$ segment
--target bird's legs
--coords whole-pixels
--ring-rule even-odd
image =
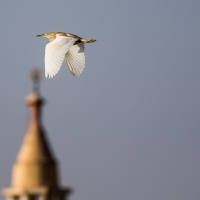
[[[84,43],[92,43],[96,41],[97,40],[91,39],[89,40],[83,39],[80,40]]]

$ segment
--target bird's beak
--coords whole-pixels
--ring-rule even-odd
[[[35,37],[45,37],[45,34],[40,34],[42,35],[38,35]]]

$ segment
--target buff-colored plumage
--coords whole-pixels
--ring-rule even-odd
[[[61,67],[63,62],[63,60],[65,60],[71,73],[75,76],[79,76],[82,72],[85,66],[84,44],[85,43],[91,43],[97,41],[92,39],[90,40],[86,40],[76,35],[68,33],[60,32],[50,32],[45,34],[39,35],[36,36],[39,37],[46,37],[51,41],[46,45],[45,54],[45,76],[48,78],[52,78],[57,74]]]

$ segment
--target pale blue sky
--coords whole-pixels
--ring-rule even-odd
[[[54,78],[49,80],[44,78],[41,84],[41,92],[47,101],[43,114],[43,122],[55,154],[60,163],[61,177],[62,186],[71,186],[76,191],[69,200],[119,200],[123,199],[146,200],[198,200],[200,196],[200,92],[200,1],[194,0],[177,0],[161,1],[157,0],[97,1],[87,0],[79,1],[24,1],[0,1],[0,62],[1,66],[0,81],[1,102],[0,109],[0,131],[1,135],[0,144],[0,188],[10,187],[11,169],[25,133],[28,121],[28,111],[24,103],[24,99],[31,91],[32,87],[29,74],[31,68],[37,66],[44,72],[44,50],[48,40],[44,38],[35,38],[36,35],[52,31],[63,31],[73,33],[87,39],[93,38],[97,39],[97,43],[87,44],[85,49],[86,65],[84,72],[80,77],[73,77],[64,63],[60,71]]]

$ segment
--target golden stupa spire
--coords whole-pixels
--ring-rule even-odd
[[[8,197],[17,198],[25,194],[29,199],[33,196],[41,196],[46,198],[44,199],[53,199],[52,195],[59,199],[64,197],[71,190],[67,189],[59,189],[59,181],[58,174],[57,163],[53,155],[49,144],[47,140],[46,136],[41,120],[41,108],[45,101],[40,97],[39,92],[40,73],[38,70],[34,70],[31,74],[31,77],[33,81],[33,93],[27,96],[26,103],[29,108],[30,116],[29,124],[17,157],[13,167],[12,175],[11,188],[3,189],[3,194]]]

